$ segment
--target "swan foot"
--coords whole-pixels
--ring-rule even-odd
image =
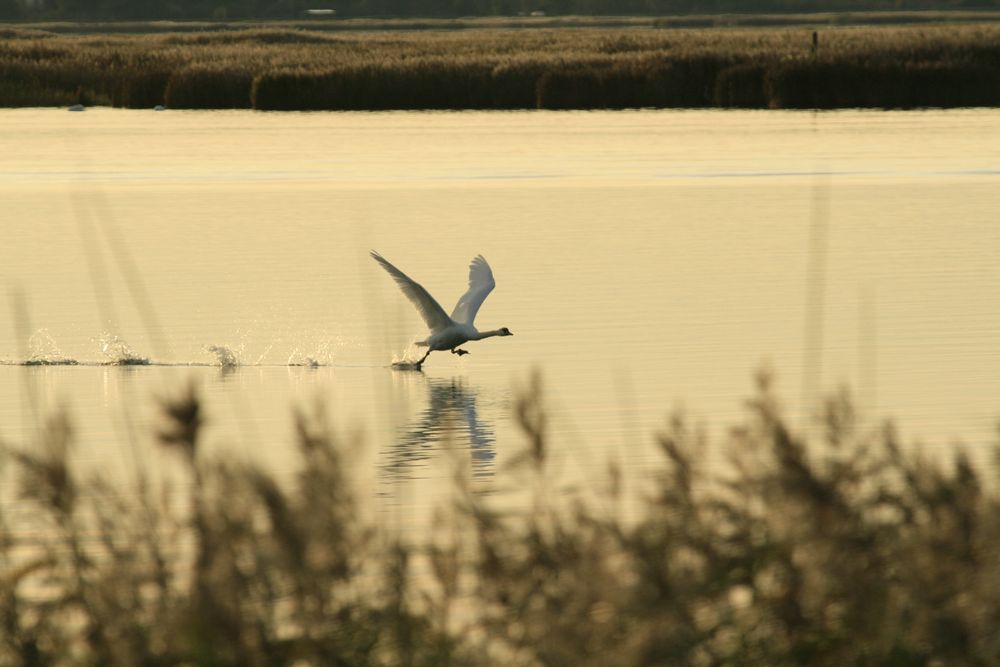
[[[422,371],[422,366],[432,350],[428,350],[421,359],[414,361],[402,361],[393,363],[392,367],[397,370],[409,370]]]
[[[466,350],[462,349],[452,349],[451,352],[460,356],[470,353]]]

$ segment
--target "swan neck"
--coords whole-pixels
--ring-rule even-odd
[[[493,331],[477,332],[473,340],[481,340],[490,337],[501,335],[501,330],[491,330]]]

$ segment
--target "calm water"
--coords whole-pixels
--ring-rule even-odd
[[[434,501],[455,464],[469,465],[480,489],[499,493],[518,483],[504,465],[522,446],[511,416],[516,389],[539,367],[548,389],[556,467],[565,482],[592,479],[612,457],[639,479],[655,455],[651,435],[678,406],[719,435],[740,415],[756,368],[771,367],[789,415],[799,422],[809,389],[851,385],[866,415],[892,416],[907,439],[947,447],[957,442],[985,450],[1000,412],[1000,124],[999,111],[786,113],[756,112],[262,114],[249,112],[90,111],[0,110],[0,314],[0,438],[11,444],[31,441],[33,403],[68,406],[77,424],[79,461],[119,474],[158,459],[149,437],[156,399],[192,381],[207,399],[207,450],[258,462],[283,475],[295,470],[290,409],[322,403],[342,432],[365,436],[357,474],[381,506],[422,507]],[[449,311],[464,289],[469,259],[482,252],[493,266],[498,286],[478,315],[479,328],[509,327],[516,336],[470,344],[468,357],[434,353],[421,374],[387,368],[424,329],[414,310],[366,253],[373,247],[429,289]],[[101,366],[129,352],[155,362],[149,367]],[[27,367],[15,364],[33,358],[78,360],[79,366]],[[454,428],[455,456],[442,453],[442,433]],[[239,368],[218,368],[219,355],[235,355]],[[809,290],[823,295],[822,308],[807,307]]]

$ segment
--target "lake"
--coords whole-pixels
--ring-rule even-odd
[[[1000,110],[787,112],[697,111],[450,113],[296,113],[133,111],[93,108],[81,113],[41,109],[0,110],[1,300],[0,438],[12,445],[30,444],[39,412],[68,408],[77,431],[75,457],[84,467],[127,477],[136,465],[156,467],[157,400],[193,383],[206,402],[205,455],[257,462],[282,477],[296,470],[292,410],[322,405],[345,438],[361,435],[355,473],[378,507],[402,516],[436,502],[455,464],[468,465],[477,489],[501,496],[519,483],[506,465],[524,445],[511,414],[519,391],[539,369],[550,414],[553,469],[563,484],[589,484],[615,459],[630,479],[641,480],[657,456],[654,435],[678,409],[719,438],[743,415],[756,370],[770,368],[790,420],[806,425],[817,395],[849,386],[867,423],[892,417],[906,442],[945,452],[959,443],[983,454],[994,441],[1000,405]],[[467,344],[468,357],[434,352],[420,373],[389,368],[425,330],[420,318],[390,279],[367,255],[375,249],[431,291],[449,313],[466,286],[469,261],[482,252],[498,282],[475,321],[481,329],[509,327],[515,336]],[[150,365],[109,365],[131,357],[150,360]],[[28,361],[77,361],[77,365],[23,365]]]

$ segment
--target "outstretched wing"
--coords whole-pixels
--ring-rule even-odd
[[[456,322],[471,325],[485,299],[495,286],[495,281],[491,269],[483,256],[479,255],[472,260],[470,267],[468,291],[460,298],[450,318]]]
[[[414,281],[380,255],[374,250],[369,253],[392,277],[408,299],[414,304],[430,330],[433,334],[451,325],[451,320],[435,299],[418,283]]]

